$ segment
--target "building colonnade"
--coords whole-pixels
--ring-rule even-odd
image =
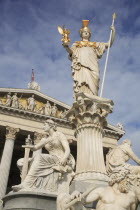
[[[6,135],[4,147],[1,159],[0,168],[0,199],[1,199],[5,196],[7,188],[9,175],[10,171],[11,164],[12,160],[13,153],[15,142],[17,135],[20,131],[20,129],[19,128],[9,127],[11,126],[6,126]],[[37,144],[43,136],[41,133],[34,132],[34,144]],[[40,150],[36,151],[33,152],[33,157],[38,154],[42,152],[41,148]]]

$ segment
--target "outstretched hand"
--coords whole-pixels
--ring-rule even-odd
[[[115,31],[115,29],[114,25],[111,25],[110,28],[110,30]]]
[[[81,201],[81,193],[78,191],[74,191],[71,195],[71,200],[74,200],[76,197],[77,201]]]
[[[64,158],[60,160],[60,165],[65,166],[67,162],[67,158]]]
[[[63,42],[62,45],[64,48],[68,48],[69,46],[67,42]]]

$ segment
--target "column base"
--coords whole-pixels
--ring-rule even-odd
[[[7,210],[27,210],[56,210],[56,195],[42,193],[34,192],[29,192],[23,191],[25,192],[12,193],[7,195],[3,198],[4,208],[2,209]]]
[[[95,179],[96,180],[73,180],[71,185],[70,186],[70,193],[74,192],[73,191],[77,190],[82,193],[84,192],[93,185],[95,185],[95,189],[97,187],[106,187],[108,185],[108,181]]]
[[[107,182],[108,184],[109,178],[107,175],[108,174],[97,172],[84,172],[82,173],[77,173],[75,176],[74,180],[77,181],[81,181],[85,182],[86,181],[91,183],[96,182]]]

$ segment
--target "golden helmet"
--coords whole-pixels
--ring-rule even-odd
[[[89,28],[88,27],[89,20],[82,20],[82,27],[79,31],[81,37],[82,32],[84,31],[88,31],[90,34],[91,36],[91,32]]]

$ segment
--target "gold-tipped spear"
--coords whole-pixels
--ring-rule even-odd
[[[106,59],[105,64],[103,78],[101,87],[100,96],[101,98],[102,96],[102,95],[104,84],[106,72],[108,60],[110,47],[112,34],[112,30],[111,29],[109,41],[109,46],[108,47]],[[116,18],[116,14],[114,13],[113,12],[112,19],[112,26],[114,26],[114,22]]]

